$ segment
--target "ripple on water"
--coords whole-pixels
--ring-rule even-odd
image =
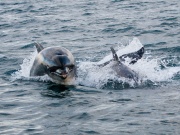
[[[12,91],[7,90],[7,91],[1,94],[0,96],[4,97],[3,98],[0,102],[1,106],[0,104],[1,111],[0,109],[0,117],[2,121],[0,123],[2,129],[0,132],[0,134],[9,134],[13,133],[20,134],[25,132],[34,133],[42,133],[43,131],[43,127],[35,122],[43,118],[47,115],[40,111],[39,112],[38,102],[40,101],[34,101],[32,94],[30,91],[22,90],[16,90]],[[28,124],[31,123],[31,126]],[[8,127],[10,128],[5,128]]]

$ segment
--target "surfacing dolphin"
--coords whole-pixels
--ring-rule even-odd
[[[131,79],[135,81],[136,84],[138,81],[138,74],[131,69],[127,66],[122,63],[118,57],[114,49],[112,48],[114,47],[109,48],[111,49],[114,61],[112,61],[113,63],[112,67],[115,72],[116,72],[118,77],[123,77]],[[136,53],[132,53],[129,55],[130,54],[126,54],[126,57],[132,56],[132,54],[133,54],[134,57]]]
[[[45,48],[41,45],[37,43],[35,43],[38,53],[31,68],[30,72],[30,76],[42,76],[47,74],[49,77],[53,79],[56,83],[66,85],[70,85],[74,83],[76,76],[76,67],[74,58],[71,52],[65,48],[63,47],[49,47]]]

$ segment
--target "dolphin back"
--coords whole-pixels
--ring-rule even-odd
[[[112,67],[115,71],[119,77],[123,77],[127,78],[132,79],[137,83],[138,79],[138,77],[137,73],[136,73],[127,66],[122,63],[121,62],[116,53],[113,47],[111,47],[112,55],[113,55],[114,63]]]

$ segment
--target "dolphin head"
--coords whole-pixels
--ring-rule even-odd
[[[50,62],[54,64],[49,64],[48,62],[47,69],[48,75],[54,80],[58,83],[62,83],[61,84],[68,82],[73,79],[75,78],[76,70],[75,66],[74,59],[70,59],[67,55],[54,55],[56,56],[52,57],[52,62]]]
[[[67,84],[68,85],[74,84],[74,82],[76,75],[76,70],[75,61],[73,56],[71,52],[65,48],[56,46],[54,47],[49,47],[45,48],[41,45],[37,43],[35,43],[38,53],[31,68],[30,72],[30,76],[42,76],[47,74],[54,82],[65,85]]]

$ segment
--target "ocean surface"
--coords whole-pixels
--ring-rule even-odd
[[[0,3],[0,65],[0,134],[3,135],[61,135],[87,135],[91,134],[114,135],[180,135],[180,0],[174,0],[88,0],[1,0]],[[34,44],[36,41],[45,47],[56,46],[62,46],[70,50],[74,55],[78,69],[78,78],[75,85],[71,86],[61,86],[55,83],[47,76],[39,77],[30,77],[29,73],[34,59],[37,54]],[[112,58],[110,48],[113,46],[119,55],[135,51],[144,45],[145,51],[143,58],[133,65],[127,65],[139,75],[141,81],[136,85],[130,80],[123,78],[117,78],[113,73],[110,68],[99,68],[94,64]]]

